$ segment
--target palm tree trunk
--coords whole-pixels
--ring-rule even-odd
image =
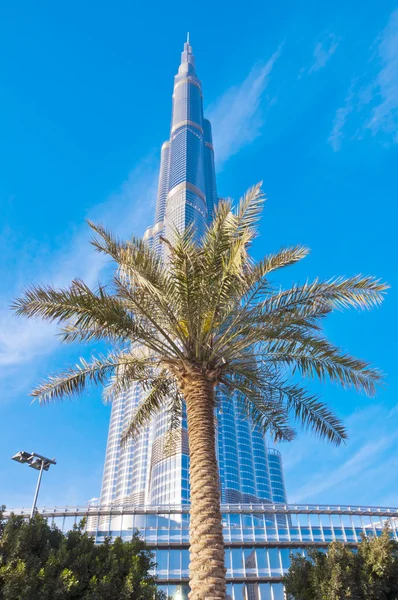
[[[186,401],[190,458],[190,495],[191,499],[190,520],[190,600],[224,600],[226,593],[224,558],[224,549],[220,503],[219,474],[216,453],[214,407],[214,385],[200,372],[191,373],[184,378],[182,389]]]

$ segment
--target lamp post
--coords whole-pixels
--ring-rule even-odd
[[[43,472],[43,470],[48,471],[51,464],[55,465],[57,460],[47,458],[34,452],[30,453],[24,451],[20,451],[12,457],[12,459],[22,464],[27,463],[30,467],[35,469],[39,471],[39,474],[36,488],[32,507],[30,517],[31,518],[33,517],[35,510],[39,491]]]

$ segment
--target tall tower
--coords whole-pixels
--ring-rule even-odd
[[[160,254],[163,248],[159,244],[159,235],[165,235],[168,239],[172,238],[174,228],[181,230],[188,226],[193,226],[198,242],[213,214],[213,209],[217,199],[211,124],[203,115],[203,100],[201,83],[196,74],[195,61],[190,42],[186,41],[181,57],[181,63],[174,81],[172,116],[170,138],[162,146],[155,224],[145,234],[145,238]]]
[[[197,78],[194,55],[188,38],[181,55],[181,61],[174,83],[170,137],[162,146],[155,220],[154,225],[146,231],[144,239],[163,259],[164,245],[159,242],[160,235],[172,240],[174,231],[192,226],[198,243],[212,218],[217,197],[211,123],[203,116],[203,101],[201,81]],[[128,392],[118,397],[113,401],[101,495],[101,505],[120,504],[185,504],[189,502],[189,456],[186,418],[183,416],[172,455],[164,453],[165,434],[167,430],[167,415],[161,412],[137,438],[121,449],[120,438],[144,392],[136,383]],[[223,397],[217,412],[217,443],[222,499],[224,503],[255,502],[286,502],[281,459],[279,452],[267,448],[264,435],[241,414],[235,400]]]

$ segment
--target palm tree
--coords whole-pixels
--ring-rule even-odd
[[[260,184],[247,191],[235,209],[229,200],[220,200],[213,220],[200,244],[195,243],[193,229],[173,233],[173,239],[163,239],[167,259],[165,264],[140,238],[119,241],[102,227],[89,223],[96,235],[92,242],[96,249],[114,259],[117,270],[109,286],[91,290],[83,281],[74,280],[69,288],[31,287],[13,305],[16,314],[59,322],[63,342],[88,342],[104,340],[110,343],[110,352],[51,377],[31,393],[43,404],[82,393],[88,384],[106,384],[105,395],[109,399],[127,390],[133,382],[140,382],[146,393],[122,439],[137,435],[145,424],[162,409],[169,412],[171,431],[180,422],[183,399],[186,405],[190,459],[191,517],[190,526],[190,583],[192,600],[225,598],[225,573],[218,470],[215,447],[215,412],[221,394],[240,403],[243,414],[278,440],[293,440],[292,419],[336,445],[347,437],[343,424],[321,400],[302,387],[301,378],[327,379],[372,395],[382,375],[366,362],[348,355],[332,344],[322,335],[321,320],[334,310],[351,307],[365,309],[380,304],[387,286],[374,278],[360,275],[321,282],[317,280],[283,290],[274,288],[267,278],[272,271],[296,263],[309,253],[303,246],[285,248],[255,263],[249,254],[264,200]]]

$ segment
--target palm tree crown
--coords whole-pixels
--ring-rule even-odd
[[[219,389],[238,398],[244,412],[280,440],[293,438],[294,433],[288,422],[290,415],[320,435],[337,444],[347,436],[342,424],[320,400],[288,377],[290,373],[330,380],[373,394],[381,373],[364,361],[351,357],[330,343],[322,334],[321,320],[334,310],[348,307],[369,308],[380,303],[387,286],[372,277],[335,278],[325,282],[315,281],[286,290],[274,289],[267,279],[271,272],[299,261],[310,252],[304,246],[288,247],[255,263],[248,253],[265,199],[258,184],[246,193],[234,211],[229,200],[220,201],[213,221],[200,245],[195,244],[192,230],[174,231],[174,240],[163,240],[166,247],[167,265],[140,239],[132,238],[126,242],[119,241],[102,227],[89,223],[98,236],[92,241],[97,250],[110,256],[118,265],[111,286],[93,291],[76,279],[69,288],[60,290],[49,287],[31,287],[14,304],[15,313],[59,322],[63,325],[61,335],[63,342],[83,342],[104,339],[114,345],[111,352],[52,377],[32,392],[43,403],[82,392],[88,383],[102,384],[109,381],[104,391],[107,399],[129,388],[133,381],[139,381],[148,392],[124,437],[134,435],[145,422],[166,405],[170,411],[173,423],[180,412],[184,382],[193,370],[201,371]]]
[[[60,322],[63,342],[107,340],[112,348],[110,352],[50,378],[32,393],[43,403],[81,393],[89,383],[106,384],[105,397],[110,399],[125,391],[135,382],[140,383],[146,392],[123,436],[123,441],[136,434],[161,409],[168,411],[171,432],[181,421],[183,399],[186,404],[190,461],[191,517],[190,523],[191,555],[190,570],[191,600],[225,599],[225,573],[219,483],[215,444],[214,410],[221,397],[238,401],[243,414],[278,440],[290,440],[295,436],[290,422],[295,420],[337,445],[347,437],[343,424],[317,396],[307,392],[300,382],[302,378],[328,379],[372,395],[381,375],[365,361],[350,356],[331,344],[322,333],[322,319],[334,310],[348,307],[369,308],[380,303],[387,286],[372,277],[335,278],[325,282],[315,281],[283,290],[274,288],[267,279],[271,271],[294,264],[308,254],[307,248],[300,246],[285,248],[255,263],[249,253],[265,198],[258,184],[246,193],[235,210],[228,199],[219,201],[213,221],[199,244],[195,243],[193,229],[173,232],[172,239],[163,239],[166,261],[162,259],[140,239],[132,238],[126,242],[119,241],[102,227],[89,223],[97,235],[92,242],[98,251],[110,256],[118,267],[110,285],[92,291],[83,281],[73,281],[69,288],[58,290],[51,287],[31,287],[14,304],[15,313]]]

